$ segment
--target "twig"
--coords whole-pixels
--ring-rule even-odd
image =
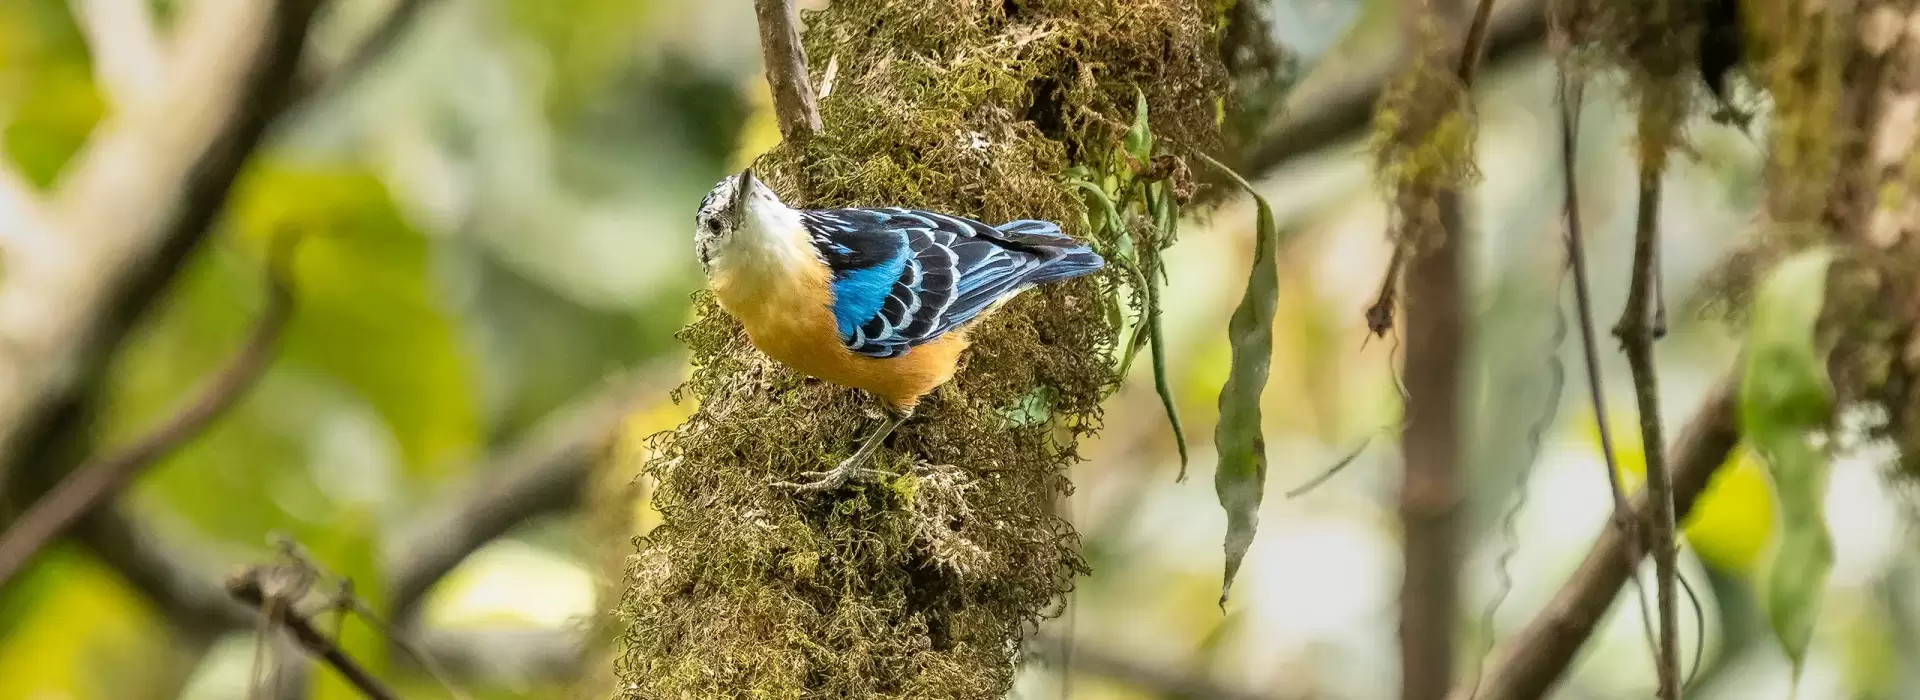
[[[277,619],[269,619],[286,629],[300,646],[335,669],[347,681],[371,700],[397,700],[398,696],[340,648],[305,617],[292,609],[290,603],[276,606]],[[276,603],[287,603],[263,581],[265,574],[260,568],[248,568],[229,578],[226,584],[227,591],[237,600],[257,609],[264,609]]]
[[[1374,303],[1365,311],[1364,317],[1371,337],[1382,337],[1394,328],[1394,313],[1398,300],[1398,293],[1402,268],[1404,264],[1407,247],[1406,243],[1396,242]]]
[[[1075,640],[1073,645],[1077,652],[1068,665],[1063,659],[1059,673],[1066,674],[1077,671],[1113,680],[1156,697],[1177,697],[1189,700],[1287,700],[1297,696],[1225,686],[1194,672],[1172,667],[1156,660],[1126,655],[1085,640]],[[1042,638],[1029,643],[1029,648],[1038,649],[1056,648],[1059,640]]]
[[[394,0],[387,12],[339,62],[330,68],[309,68],[301,77],[295,92],[301,102],[311,105],[331,95],[337,95],[363,77],[401,43],[427,9],[438,0]]]
[[[156,34],[154,21],[148,0],[77,0],[70,4],[75,19],[86,38],[96,81],[116,107],[121,110],[143,108],[151,105],[165,84],[167,68],[165,51]]]
[[[593,465],[616,436],[623,420],[643,401],[663,397],[678,376],[678,359],[638,369],[608,380],[601,388],[557,411],[534,429],[532,434],[473,470],[472,485],[449,494],[440,504],[425,509],[426,515],[402,530],[386,559],[395,626],[406,628],[427,591],[471,553],[504,534],[514,526],[540,514],[570,510],[579,504]]]
[[[1621,344],[1632,374],[1638,408],[1643,450],[1646,455],[1647,492],[1654,507],[1647,540],[1655,566],[1657,617],[1659,636],[1658,675],[1661,700],[1677,700],[1680,696],[1677,597],[1675,577],[1677,556],[1672,482],[1664,458],[1664,443],[1659,415],[1658,379],[1653,357],[1652,296],[1655,271],[1659,202],[1661,193],[1658,166],[1643,163],[1639,186],[1633,265],[1626,306],[1613,332]]]
[[[784,138],[791,143],[801,143],[820,132],[823,127],[812,85],[808,78],[807,63],[798,28],[798,18],[794,0],[754,0],[764,62],[780,130]]]
[[[354,583],[352,579],[334,573],[307,553],[291,536],[279,535],[283,558],[312,573],[318,581],[333,584],[337,592],[329,597],[327,608],[337,613],[333,636],[336,642],[343,631],[349,614],[358,616],[362,622],[380,633],[393,645],[409,656],[455,700],[469,700],[469,696],[455,683],[438,662],[379,615],[369,604],[354,593]]]
[[[1584,228],[1580,213],[1577,167],[1578,136],[1585,84],[1563,66],[1559,69],[1556,89],[1560,112],[1563,201],[1567,257],[1573,276],[1583,359],[1588,380],[1588,394],[1595,420],[1606,476],[1614,504],[1612,519],[1614,525],[1627,535],[1626,561],[1631,565],[1641,561],[1639,521],[1632,518],[1626,490],[1621,481],[1607,410],[1587,264],[1584,253]],[[1649,647],[1658,652],[1658,645],[1653,636],[1654,627],[1637,566],[1633,566],[1630,574],[1637,606]]]
[[[108,508],[90,515],[79,527],[75,536],[105,563],[123,576],[135,590],[145,596],[172,626],[202,644],[221,635],[251,629],[257,624],[258,609],[235,601],[216,577],[205,572],[215,569],[209,557],[198,556],[194,549],[168,545],[155,538],[148,527],[132,522],[119,508]],[[388,634],[400,642],[401,650],[416,649],[438,667],[449,667],[463,678],[493,673],[542,678],[567,678],[579,672],[581,639],[575,630],[454,631],[425,629],[400,630],[389,627]]]
[[[1344,80],[1328,82],[1324,88],[1308,87],[1288,93],[1286,108],[1279,110],[1280,118],[1259,133],[1236,169],[1250,178],[1263,175],[1296,158],[1361,135],[1385,85],[1401,64],[1399,57],[1388,57]],[[1484,62],[1497,64],[1537,48],[1546,35],[1546,9],[1551,0],[1517,0],[1503,3],[1493,13],[1486,32]]]
[[[1360,440],[1358,444],[1340,459],[1314,477],[1285,493],[1286,498],[1291,499],[1305,494],[1316,488],[1348,466],[1360,456],[1370,444],[1373,436],[1369,435]]]
[[[87,461],[38,501],[5,532],[0,534],[0,586],[12,578],[33,555],[87,514],[101,507],[127,488],[147,468],[198,434],[243,398],[268,367],[277,342],[293,309],[293,295],[287,280],[289,258],[296,239],[284,236],[276,238],[267,265],[266,284],[269,290],[266,306],[243,345],[230,361],[207,381],[196,397],[160,425],[117,451]]]
[[[1457,67],[1456,73],[1464,85],[1471,86],[1474,81],[1481,58],[1484,52],[1492,13],[1493,0],[1478,0],[1475,13],[1469,25],[1469,31],[1463,44]]]
[[[69,167],[68,176],[50,202],[49,215],[59,243],[32,257],[10,260],[0,282],[0,485],[48,432],[56,411],[97,378],[132,327],[205,237],[236,176],[273,121],[302,54],[311,21],[323,0],[275,0],[268,2],[202,2],[189,4],[179,21],[170,92],[154,105],[170,119],[109,118]]]
[[[209,640],[222,634],[252,626],[252,617],[246,608],[234,603],[207,571],[216,569],[210,557],[196,551],[167,546],[156,538],[151,528],[136,523],[119,508],[110,505],[89,515],[76,529],[75,538],[104,563],[120,574],[132,588],[144,596],[173,628],[194,637]]]
[[[1487,675],[1479,700],[1531,700],[1548,696],[1637,567],[1638,561],[1629,559],[1630,548],[1638,546],[1626,528],[1606,528],[1579,567],[1530,625],[1502,645]],[[1738,441],[1735,402],[1738,374],[1723,378],[1687,424],[1666,460],[1672,464],[1673,513],[1685,515]],[[1636,527],[1648,527],[1655,515],[1644,491],[1633,499],[1631,510]],[[1449,700],[1470,700],[1463,689]]]

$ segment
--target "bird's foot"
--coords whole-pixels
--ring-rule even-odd
[[[775,487],[789,490],[797,494],[815,493],[835,490],[854,480],[872,480],[883,476],[896,478],[901,475],[876,469],[860,467],[857,463],[850,459],[827,471],[804,472],[798,475],[799,481],[781,481],[773,483]]]

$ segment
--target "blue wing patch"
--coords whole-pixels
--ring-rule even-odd
[[[1036,220],[1018,220],[996,227],[965,218],[902,208],[807,210],[800,214],[820,255],[833,271],[833,311],[842,343],[855,353],[878,358],[896,357],[971,321],[993,304],[1034,286],[1090,274],[1105,265],[1099,255],[1063,233],[1055,223]]]

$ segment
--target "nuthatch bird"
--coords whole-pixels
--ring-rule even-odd
[[[1104,267],[1103,258],[1047,221],[1017,220],[994,227],[968,218],[903,208],[797,210],[786,205],[748,170],[720,181],[703,200],[696,216],[695,249],[717,303],[742,324],[752,343],[769,357],[801,373],[840,385],[861,389],[878,398],[890,414],[885,424],[832,470],[802,474],[810,482],[782,484],[802,493],[838,488],[854,476],[876,473],[862,467],[890,433],[911,416],[920,398],[953,377],[970,325],[1014,296],[1035,286],[1090,274]]]

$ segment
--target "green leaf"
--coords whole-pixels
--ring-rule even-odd
[[[1196,155],[1231,178],[1255,199],[1258,211],[1254,260],[1244,296],[1231,317],[1228,330],[1232,350],[1229,377],[1219,396],[1219,414],[1214,440],[1220,457],[1215,477],[1216,492],[1229,520],[1224,546],[1225,560],[1220,604],[1224,609],[1234,579],[1256,532],[1267,471],[1267,458],[1262,430],[1261,399],[1267,383],[1273,345],[1272,329],[1278,298],[1277,252],[1278,230],[1270,205],[1252,186],[1226,166],[1202,153]]]
[[[286,360],[317,371],[349,388],[378,412],[395,438],[408,465],[423,475],[441,474],[471,458],[479,443],[480,421],[470,361],[455,323],[436,293],[432,279],[429,240],[406,222],[377,177],[357,169],[267,164],[249,172],[236,199],[234,219],[243,238],[259,246],[279,231],[290,230],[304,236],[294,273],[299,304],[287,337]]]
[[[64,4],[51,0],[0,1],[0,145],[23,177],[39,187],[49,187],[106,112],[107,107],[94,86],[85,39]]]
[[[1815,339],[1815,328],[1823,307],[1826,278],[1833,253],[1823,247],[1800,253],[1779,264],[1766,276],[1755,295],[1738,405],[1742,434],[1766,463],[1780,507],[1780,530],[1777,549],[1769,568],[1762,602],[1776,637],[1793,664],[1796,680],[1810,642],[1834,556],[1822,508],[1828,476],[1828,455],[1811,440],[1829,425],[1832,409],[1830,389]]]
[[[1171,386],[1165,353],[1164,329],[1160,291],[1165,275],[1164,261],[1156,257],[1156,269],[1143,275],[1145,284],[1147,337],[1151,345],[1151,356],[1155,388],[1167,416],[1180,461],[1180,469],[1176,482],[1184,482],[1189,461],[1189,454],[1186,439]],[[1177,204],[1165,185],[1149,189],[1149,204],[1152,209],[1161,248],[1176,235],[1178,220]],[[1153,198],[1150,193],[1157,188],[1161,193],[1161,197]]]
[[[1124,139],[1124,146],[1127,152],[1140,164],[1144,165],[1151,156],[1153,145],[1153,139],[1150,129],[1147,102],[1143,92],[1136,88],[1136,116]]]

